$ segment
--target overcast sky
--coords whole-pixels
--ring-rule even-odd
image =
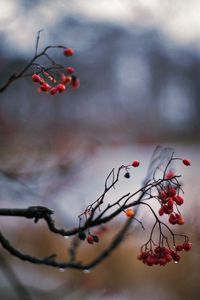
[[[169,37],[178,43],[183,44],[189,44],[194,43],[199,47],[200,35],[200,0],[108,0],[75,0],[71,1],[67,0],[39,0],[35,1],[27,0],[0,0],[0,32],[6,33],[6,41],[10,43],[14,43],[19,50],[29,46],[32,38],[39,29],[51,30],[63,17],[73,15],[77,17],[80,16],[98,21],[107,21],[113,23],[122,24],[128,26],[137,24],[143,27],[153,26],[160,29]]]

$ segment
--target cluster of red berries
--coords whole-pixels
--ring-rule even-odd
[[[178,225],[182,225],[186,222],[185,221],[183,217],[180,213],[177,206],[181,206],[184,202],[184,201],[183,197],[179,195],[179,187],[175,186],[168,182],[166,186],[162,186],[159,192],[158,199],[161,206],[158,212],[160,216],[164,215],[165,214],[169,215],[169,223],[173,225],[178,224]],[[169,171],[165,176],[165,180],[166,179],[170,181],[175,177],[175,173],[173,171]],[[191,165],[189,160],[187,159],[182,159],[183,164],[187,166]],[[175,206],[177,208],[177,212],[174,211]]]
[[[179,254],[177,252],[182,250],[189,251],[192,247],[192,243],[186,242],[184,244],[176,246],[176,251],[175,251],[171,249],[170,248],[157,246],[154,250],[149,250],[141,251],[139,255],[138,254],[138,259],[142,261],[145,264],[149,266],[157,265],[164,266],[168,263],[172,261],[172,260],[177,263],[178,262],[179,262],[181,258]]]
[[[166,189],[160,191],[159,194],[158,198],[161,205],[160,209],[159,210],[159,215],[161,216],[165,214],[169,215],[169,222],[174,225],[176,224],[183,225],[184,223],[184,219],[180,213],[178,213],[174,212],[174,208],[183,204],[184,202],[184,198],[177,194],[177,190],[176,188],[171,186],[168,186],[164,188]]]
[[[176,247],[176,251],[180,251],[179,252],[183,250],[187,251],[191,250],[192,246],[192,243],[190,242],[185,242],[182,244],[178,244]]]
[[[56,78],[44,70],[42,70],[39,74],[33,73],[32,78],[33,82],[37,83],[41,86],[38,88],[38,92],[45,92],[51,94],[52,96],[58,94],[56,93],[61,93],[65,91],[68,85],[71,85],[74,90],[78,89],[80,86],[80,79],[73,75],[75,71],[76,70],[72,67],[70,66],[66,68],[65,73],[60,74],[60,78],[59,81],[55,79]],[[63,51],[65,56],[70,56],[74,55],[74,50],[71,48],[67,48]]]

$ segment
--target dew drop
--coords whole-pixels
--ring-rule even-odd
[[[84,274],[88,274],[91,273],[91,270],[87,269],[84,269],[83,272]]]
[[[59,268],[60,273],[61,272],[64,272],[66,270],[63,268]]]
[[[69,239],[69,236],[64,236],[65,239]]]
[[[178,261],[174,261],[175,264],[178,264]]]

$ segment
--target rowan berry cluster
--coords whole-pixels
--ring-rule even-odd
[[[158,212],[161,217],[165,214],[170,216],[168,220],[170,224],[175,225],[175,224],[182,225],[186,222],[185,221],[178,208],[180,206],[184,203],[184,199],[180,194],[181,186],[178,181],[176,177],[176,174],[172,171],[170,171],[166,173],[165,177],[166,181],[160,185],[159,189],[158,190],[158,196],[157,198],[161,206]],[[190,161],[186,159],[181,160],[185,166],[190,166]],[[175,181],[172,180],[175,179]]]
[[[175,261],[173,262],[177,263],[180,261],[181,257],[177,252],[182,250],[189,251],[192,247],[192,243],[188,242],[186,242],[181,245],[177,245],[175,249],[175,251],[169,248],[160,246],[156,246],[153,250],[152,248],[150,249],[141,250],[140,254],[138,255],[138,259],[142,261],[145,264],[149,266],[157,265],[164,266],[168,263],[172,261]]]
[[[68,86],[70,86],[75,90],[79,88],[80,86],[80,79],[75,76],[74,74],[75,70],[74,68],[70,66],[66,67],[66,68],[61,66],[54,63],[53,64],[51,68],[51,72],[44,68],[39,65],[37,65],[37,69],[38,71],[32,75],[32,81],[35,83],[39,84],[39,88],[36,90],[39,92],[44,92],[48,93],[53,96],[59,93],[66,91]],[[65,49],[64,50],[64,55],[67,56],[73,56],[75,51],[71,48],[67,48]],[[53,71],[57,70],[57,74],[55,75]]]
[[[148,242],[142,246],[138,258],[140,260],[145,264],[149,266],[158,265],[165,265],[171,261],[178,263],[181,258],[179,252],[183,250],[188,251],[192,248],[192,244],[189,239],[186,235],[180,235],[173,233],[171,229],[167,225],[161,221],[159,219],[151,207],[148,205],[151,209],[154,215],[156,220],[154,225],[151,231],[150,237]],[[178,158],[174,158],[172,156],[164,172],[163,180],[158,181],[158,186],[156,187],[158,191],[158,195],[156,198],[161,206],[158,212],[160,217],[164,215],[164,214],[169,215],[169,223],[173,225],[177,224],[182,225],[185,223],[184,219],[179,211],[179,207],[184,203],[183,197],[179,195],[181,191],[181,185],[178,180],[178,176],[172,170],[168,171],[167,169],[173,160],[181,160]],[[158,244],[157,245],[153,239],[153,236],[156,226],[158,226],[159,232]],[[173,243],[173,249],[170,245],[169,239],[164,232],[163,228],[167,229],[170,234],[171,234]],[[180,244],[176,244],[176,237],[178,236],[185,239],[184,243]],[[186,159],[182,159],[183,164],[190,167],[190,161]]]
[[[178,210],[178,206],[181,206],[184,202],[184,201],[183,197],[178,194],[179,193],[179,189],[176,188],[171,185],[171,183],[168,183],[167,186],[162,186],[162,190],[159,191],[158,199],[161,206],[159,210],[159,215],[161,216],[165,214],[169,215],[169,223],[175,225],[175,224],[182,225],[185,223],[183,216],[182,216]],[[175,212],[175,209],[177,209],[177,212]]]

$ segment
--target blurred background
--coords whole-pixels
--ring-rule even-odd
[[[78,220],[77,215],[100,195],[107,175],[113,167],[117,168],[122,164],[128,164],[138,158],[141,162],[141,167],[132,173],[130,184],[123,178],[120,187],[119,194],[127,192],[127,188],[135,189],[140,186],[145,176],[152,153],[157,144],[172,147],[178,156],[191,159],[192,168],[185,168],[178,163],[177,169],[183,176],[186,203],[183,212],[187,222],[182,230],[190,235],[194,246],[193,252],[184,254],[181,264],[150,268],[137,261],[137,253],[141,243],[145,242],[145,235],[141,229],[132,228],[132,233],[113,255],[89,274],[71,271],[62,272],[45,267],[29,265],[9,256],[1,248],[0,255],[0,284],[2,299],[52,299],[139,299],[143,300],[157,299],[161,300],[200,299],[199,277],[200,269],[199,250],[200,246],[199,237],[200,229],[199,210],[200,116],[200,2],[196,0],[176,0],[172,1],[146,0],[56,0],[52,1],[40,0],[0,0],[0,87],[10,75],[22,69],[34,54],[37,31],[43,29],[39,46],[41,50],[46,46],[61,44],[75,49],[76,55],[69,60],[69,64],[76,68],[77,74],[81,79],[81,87],[76,91],[71,91],[52,97],[44,93],[39,95],[30,78],[23,78],[13,83],[4,93],[0,94],[0,195],[1,207],[26,207],[30,205],[44,205],[54,210],[57,222],[61,226],[70,227],[77,226]],[[0,224],[8,238],[21,249],[34,254],[45,255],[57,251],[60,258],[65,257],[68,241],[50,234],[43,223],[35,225],[30,221],[1,217]],[[123,220],[122,216],[113,226],[96,247],[84,246],[81,253],[86,260],[96,252],[101,250]],[[52,50],[51,55],[62,64],[67,63],[61,52]],[[146,220],[148,230],[148,215],[141,214],[141,220]]]

